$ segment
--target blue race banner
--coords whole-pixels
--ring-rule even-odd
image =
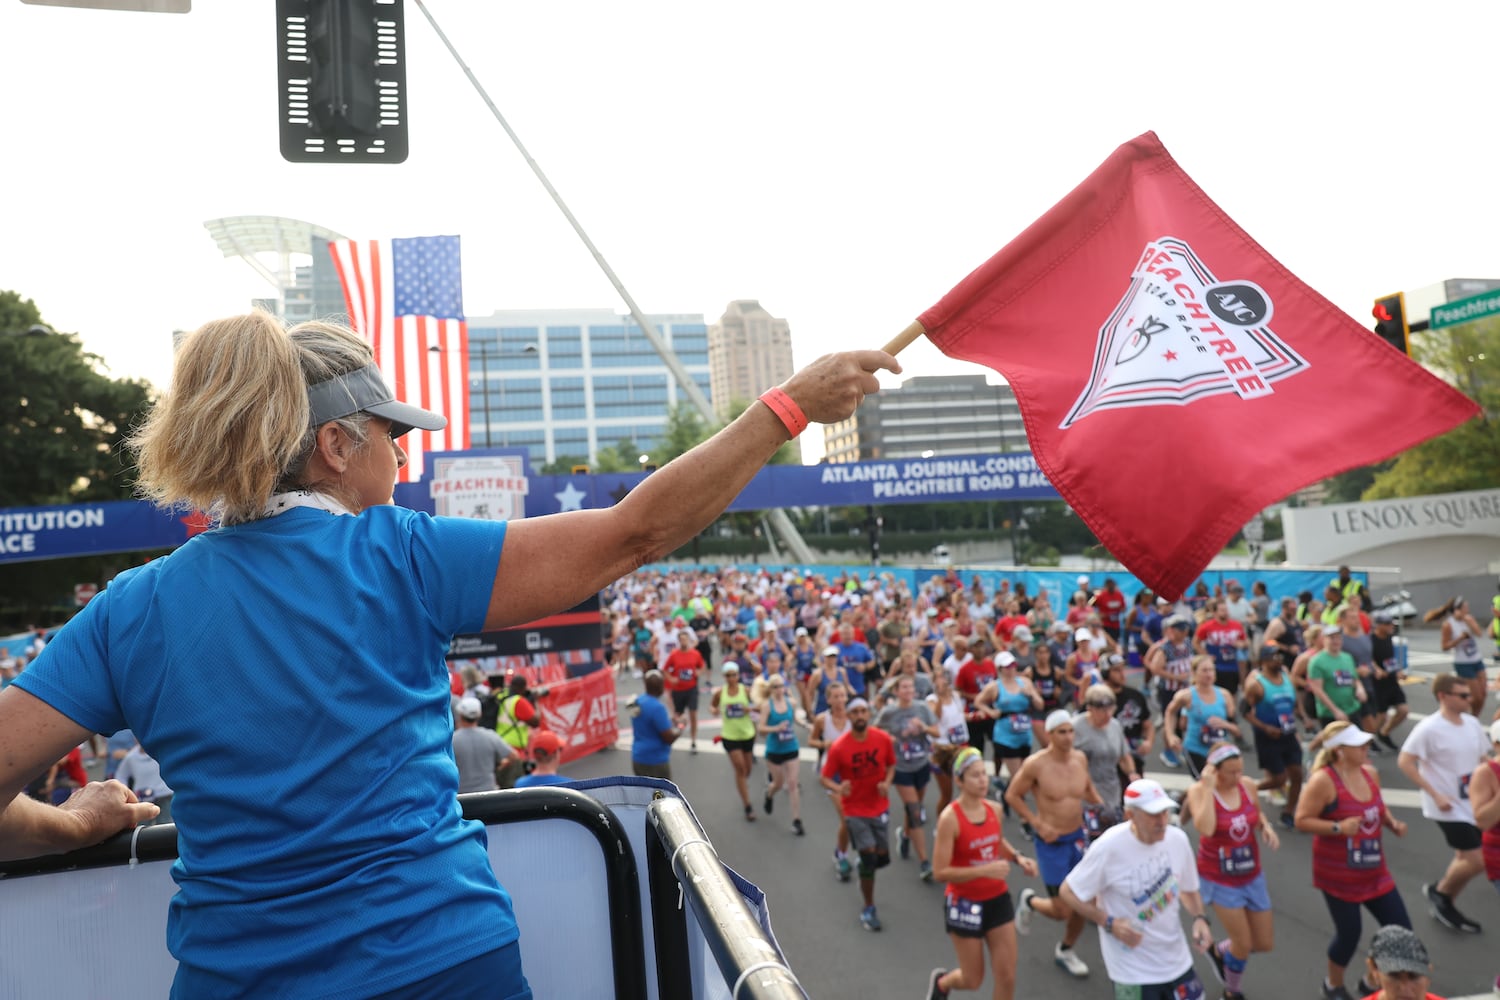
[[[202,515],[163,512],[146,501],[112,501],[73,505],[0,509],[0,563],[29,561],[176,547],[207,525]]]
[[[776,465],[763,468],[727,508],[731,511],[749,511],[769,508],[899,504],[985,500],[1055,500],[1060,498],[1028,452],[885,460],[811,466]],[[643,472],[578,475],[528,475],[529,453],[521,447],[430,453],[427,476],[417,482],[395,486],[396,503],[428,513],[501,518],[523,511],[529,518],[573,510],[612,507],[649,474]],[[66,557],[175,547],[209,525],[202,514],[164,513],[143,500],[0,510],[0,564]]]

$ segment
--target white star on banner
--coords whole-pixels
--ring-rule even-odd
[[[564,491],[553,494],[560,503],[559,512],[582,510],[581,502],[588,494],[575,489],[571,481],[567,481]]]

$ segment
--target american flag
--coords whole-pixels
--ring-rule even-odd
[[[399,481],[410,482],[422,477],[426,452],[467,449],[470,445],[467,328],[462,305],[459,236],[440,236],[385,240],[330,241],[329,248],[343,288],[351,327],[371,342],[376,362],[398,399],[447,416],[447,428],[436,432],[412,430],[403,441],[410,461],[399,473]]]

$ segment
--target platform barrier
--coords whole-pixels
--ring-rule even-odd
[[[460,795],[465,816],[487,824],[490,863],[514,900],[526,973],[536,997],[613,997],[629,1000],[784,1000],[805,996],[777,946],[761,891],[723,865],[675,785],[652,779],[617,777],[543,788]],[[0,998],[74,997],[159,998],[168,995],[176,964],[164,946],[168,902],[177,889],[169,872],[176,855],[175,826],[148,827],[69,855],[0,864]]]

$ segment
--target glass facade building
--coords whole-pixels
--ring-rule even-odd
[[[588,462],[602,448],[627,440],[643,451],[653,449],[665,428],[668,410],[684,397],[666,366],[632,318],[603,309],[508,311],[469,317],[471,439],[473,446],[527,446],[537,466],[569,457]],[[707,327],[701,314],[668,314],[649,317],[705,395],[711,396]]]

